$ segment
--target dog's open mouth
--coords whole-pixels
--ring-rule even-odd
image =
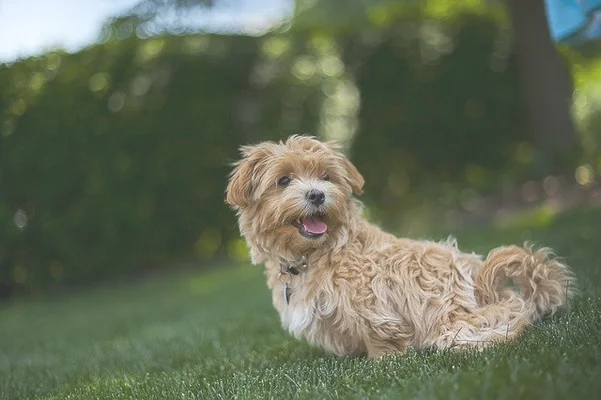
[[[300,234],[306,238],[315,239],[322,237],[326,232],[328,228],[324,216],[320,215],[314,215],[310,217],[304,217],[292,223],[294,227],[298,228]]]

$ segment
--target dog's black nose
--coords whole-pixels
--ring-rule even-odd
[[[313,204],[317,206],[322,205],[325,200],[325,194],[322,190],[312,189],[306,193],[306,199]]]

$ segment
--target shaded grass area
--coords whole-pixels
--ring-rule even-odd
[[[0,310],[0,397],[6,399],[37,398],[44,399],[133,398],[137,399],[240,398],[419,398],[427,399],[521,398],[597,398],[601,389],[601,209],[582,209],[555,215],[524,217],[500,228],[492,227],[457,232],[461,249],[485,252],[495,245],[529,241],[553,247],[573,267],[580,281],[581,294],[573,301],[570,309],[531,327],[521,339],[479,352],[410,352],[376,362],[358,358],[343,359],[325,355],[320,351],[292,338],[281,329],[262,275],[261,268],[246,266],[224,268],[206,272],[180,274],[166,279],[50,299],[20,302]]]

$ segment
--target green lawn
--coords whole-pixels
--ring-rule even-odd
[[[166,279],[44,300],[24,301],[0,310],[0,397],[6,399],[65,399],[126,398],[137,399],[288,398],[376,398],[471,399],[475,398],[540,399],[564,398],[591,399],[601,397],[601,210],[588,209],[557,215],[543,214],[523,219],[503,228],[469,230],[458,234],[460,246],[467,250],[485,251],[495,244],[520,243],[526,239],[554,247],[573,267],[579,279],[582,293],[573,302],[571,309],[533,327],[518,341],[497,346],[479,353],[413,352],[376,362],[355,358],[335,358],[290,337],[280,329],[260,268],[247,266],[223,268],[209,272],[187,273]]]

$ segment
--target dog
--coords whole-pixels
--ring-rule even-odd
[[[337,143],[321,141],[313,137],[296,135],[280,142],[266,142],[241,148],[241,159],[235,163],[226,188],[225,201],[236,212],[240,231],[247,243],[253,264],[264,264],[267,283],[283,326],[294,336],[339,356],[363,355],[372,358],[401,353],[409,347],[417,349],[450,349],[479,348],[518,337],[529,325],[563,307],[575,291],[575,279],[569,268],[558,260],[548,248],[505,246],[492,249],[485,259],[475,254],[460,251],[454,239],[438,242],[397,237],[362,218],[362,204],[354,197],[362,194],[365,179],[344,154]],[[512,279],[518,290],[511,289],[507,279]]]

